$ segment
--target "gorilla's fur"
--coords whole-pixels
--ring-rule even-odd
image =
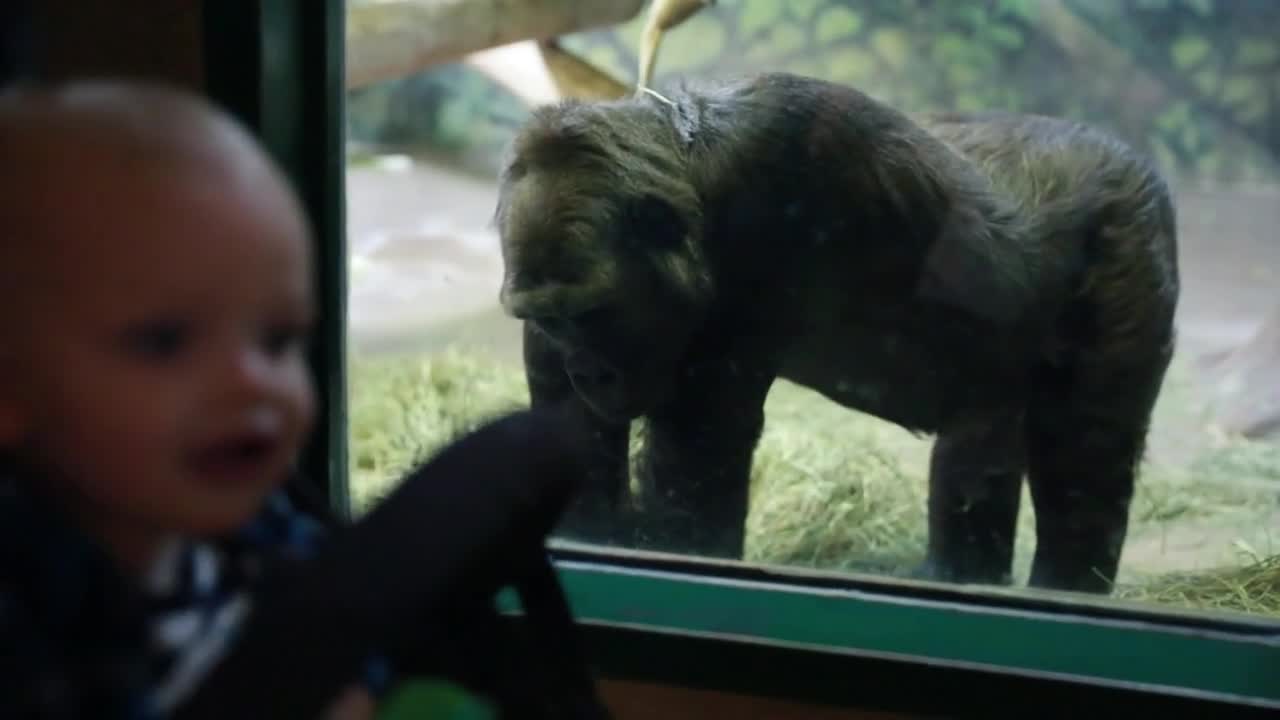
[[[1127,526],[1127,514],[1151,413],[1174,347],[1173,315],[1179,292],[1174,208],[1166,185],[1151,163],[1098,129],[1059,119],[999,113],[908,117],[848,87],[783,73],[608,102],[568,102],[538,109],[512,144],[496,214],[506,270],[500,300],[508,313],[525,321],[525,361],[533,405],[572,402],[596,425],[595,487],[563,529],[586,539],[729,557],[742,553],[751,459],[762,429],[764,400],[774,378],[787,378],[841,404],[936,437],[930,473],[928,572],[931,577],[978,582],[1007,582],[1023,474],[1028,475],[1038,523],[1032,585],[1105,592],[1114,578]],[[629,421],[642,417],[648,434],[638,473],[647,512],[638,528],[624,522]]]

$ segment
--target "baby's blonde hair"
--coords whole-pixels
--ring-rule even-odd
[[[46,242],[41,234],[50,214],[83,211],[91,205],[96,183],[108,183],[148,173],[193,174],[200,182],[215,186],[248,177],[274,176],[287,191],[296,210],[301,205],[263,149],[239,122],[198,94],[180,88],[142,81],[105,78],[78,80],[54,86],[16,87],[0,93],[0,230],[0,293],[8,295],[22,275],[22,253],[31,242]],[[0,324],[5,310],[0,306]]]

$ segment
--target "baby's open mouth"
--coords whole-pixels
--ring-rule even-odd
[[[274,457],[278,442],[275,435],[247,433],[213,443],[198,451],[193,457],[192,467],[201,476],[220,483],[236,483],[254,480],[259,476],[260,472],[268,467]]]

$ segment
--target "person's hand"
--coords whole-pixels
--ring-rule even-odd
[[[338,697],[327,709],[321,720],[375,720],[377,709],[373,697],[363,686],[353,685],[344,689]]]

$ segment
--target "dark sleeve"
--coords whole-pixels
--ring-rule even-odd
[[[358,521],[331,534],[312,558],[276,567],[255,593],[254,608],[234,647],[174,717],[183,720],[235,717],[314,717],[345,683],[359,676],[367,657],[385,652],[396,664],[403,655],[434,647],[433,638],[447,637],[462,617],[493,618],[492,596],[516,573],[526,554],[537,553],[582,476],[578,454],[566,447],[554,424],[528,412],[497,421],[457,441],[411,472],[387,498]]]
[[[113,614],[121,606],[102,595],[93,596],[70,592],[45,597],[38,605],[12,589],[0,590],[0,718],[57,720],[87,717],[124,718],[140,697],[145,681],[145,664],[140,623]]]
[[[285,493],[292,505],[300,511],[318,522],[328,530],[334,530],[342,525],[343,521],[325,501],[310,478],[300,475],[294,475],[285,486]]]
[[[97,548],[27,498],[11,493],[0,493],[0,718],[55,720],[86,717],[124,718],[145,684],[145,635],[141,601]]]
[[[33,706],[31,692],[35,688],[47,683],[47,678],[43,683],[40,677],[47,674],[45,659],[49,649],[42,646],[32,627],[32,621],[18,594],[11,588],[0,588],[0,717],[7,718],[42,717]]]

